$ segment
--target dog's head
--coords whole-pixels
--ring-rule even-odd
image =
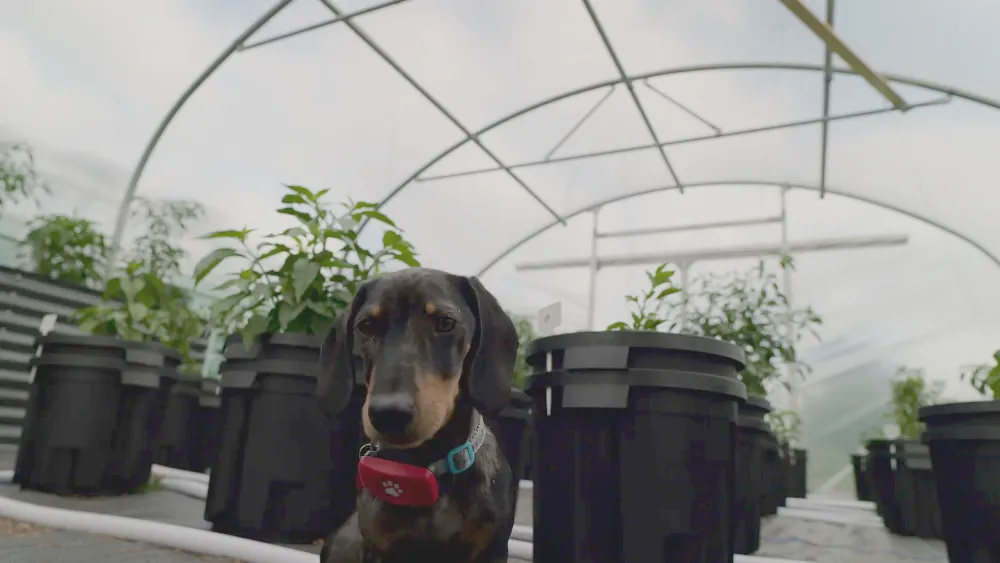
[[[375,278],[362,285],[349,308],[335,322],[324,341],[317,395],[324,410],[331,414],[339,413],[347,404],[354,385],[356,371],[363,373],[367,383],[367,392],[362,412],[365,433],[372,439],[389,446],[401,448],[416,447],[435,435],[449,420],[459,399],[466,398],[483,414],[494,414],[508,403],[518,342],[514,324],[495,299],[475,277],[462,277],[431,269],[413,268]]]

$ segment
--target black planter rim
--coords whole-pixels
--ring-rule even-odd
[[[748,395],[745,404],[748,406],[753,407],[766,412],[771,412],[773,408],[769,401],[764,396],[754,395]]]
[[[918,419],[929,424],[934,424],[934,420],[927,420],[940,416],[968,415],[983,414],[1000,414],[1000,399],[996,400],[976,401],[967,402],[945,403],[923,407],[918,410]]]
[[[549,336],[533,340],[528,347],[528,355],[576,347],[599,346],[619,346],[684,351],[716,356],[726,360],[741,370],[745,367],[745,353],[736,345],[713,338],[681,334],[650,331],[584,331]]]
[[[1000,427],[980,426],[966,426],[964,427],[955,426],[951,427],[939,427],[941,428],[928,427],[922,435],[921,439],[922,443],[927,444],[938,441],[974,441],[993,442],[1000,441]]]
[[[736,400],[743,400],[746,396],[745,386],[734,378],[688,371],[651,369],[632,369],[625,371],[602,371],[582,372],[558,371],[536,374],[528,379],[526,391],[531,395],[547,387],[583,386],[590,385],[611,385],[632,387],[659,388],[686,391],[702,392],[730,397]]]
[[[52,332],[39,338],[39,343],[43,345],[48,344],[66,345],[97,348],[112,348],[128,350],[143,350],[156,352],[175,360],[181,360],[181,353],[159,342],[139,341],[126,340],[115,337],[101,335],[56,333]]]
[[[322,345],[322,336],[304,333],[262,333],[258,338],[277,345],[319,349]],[[236,333],[229,335],[226,341],[226,345],[236,342],[242,343],[242,333]]]
[[[219,387],[224,389],[233,388],[245,388],[248,386],[238,382],[245,381],[255,382],[258,376],[262,375],[315,380],[319,377],[319,363],[307,362],[298,360],[276,359],[269,360],[242,360],[240,364],[225,362],[220,366],[219,375]],[[246,378],[243,374],[253,374],[253,378]],[[226,374],[242,374],[237,376],[226,377]]]
[[[736,421],[737,428],[757,431],[761,433],[767,433],[770,429],[769,423],[758,417],[746,416],[738,415]]]

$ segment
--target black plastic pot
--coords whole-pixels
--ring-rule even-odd
[[[921,408],[918,414],[920,420],[926,425],[921,441],[929,446],[937,489],[945,541],[950,563],[994,563],[1000,560],[1000,474],[997,470],[1000,465],[1000,400],[943,404]]]
[[[219,457],[212,467],[205,514],[214,531],[270,542],[293,543],[310,543],[325,536],[342,524],[354,510],[356,493],[355,484],[358,454],[361,444],[361,405],[365,393],[354,392],[350,405],[333,421],[321,411],[314,395],[319,366],[320,337],[300,334],[265,335],[251,350],[245,349],[238,335],[227,342],[225,361],[220,369],[222,433]]]
[[[759,549],[762,511],[765,501],[766,492],[764,488],[765,454],[770,428],[764,417],[771,410],[771,406],[765,399],[758,397],[749,397],[745,403],[740,404],[736,424],[737,435],[736,452],[734,461],[735,473],[735,484],[733,514],[733,552],[739,554],[753,554]]]
[[[177,353],[159,344],[124,341],[108,337],[51,334],[40,338],[41,352],[31,363],[36,368],[13,480],[23,488],[67,495],[114,495],[135,492],[148,482],[166,397],[176,380],[176,368],[180,360]]]
[[[895,473],[895,496],[899,509],[900,522],[899,527],[899,534],[924,538],[944,538],[931,459],[928,447],[914,440],[898,440],[894,443]]]
[[[866,446],[869,452],[869,469],[872,481],[872,493],[879,512],[887,529],[894,534],[900,534],[900,515],[899,506],[896,498],[894,444],[891,440],[877,439],[869,441]]]
[[[715,339],[653,332],[588,332],[550,336],[531,343],[527,358],[533,372],[526,390],[533,401],[533,432],[537,465],[534,486],[534,557],[536,561],[626,563],[645,561],[724,563],[732,560],[730,537],[736,414],[738,402],[745,399],[745,388],[736,376],[744,366],[744,355],[738,347]]]
[[[201,383],[201,394],[198,399],[197,418],[200,429],[199,436],[200,438],[198,464],[202,471],[213,466],[218,459],[222,438],[221,400],[219,394],[219,385],[217,381],[209,379],[203,379]]]
[[[789,460],[790,464],[789,469],[787,491],[787,497],[798,498],[806,498],[807,494],[807,464],[808,458],[806,450],[795,448],[790,450]]]
[[[781,497],[784,468],[778,443],[773,433],[769,432],[764,438],[763,464],[764,468],[762,478],[763,497],[761,511],[763,516],[769,516],[777,514],[778,508],[785,502]]]
[[[871,501],[872,498],[867,470],[867,455],[861,454],[851,454],[855,487],[856,498],[861,501]]]
[[[203,429],[198,418],[198,409],[199,399],[202,394],[201,376],[180,375],[167,396],[163,420],[156,451],[155,462],[161,465],[191,471],[204,471],[205,467],[201,467],[201,446]]]
[[[513,490],[516,507],[517,492],[520,480],[527,478],[527,470],[529,462],[529,453],[531,446],[531,398],[521,390],[511,388],[510,404],[488,422],[496,437],[500,447],[512,470],[514,477]]]

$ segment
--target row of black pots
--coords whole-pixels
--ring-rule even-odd
[[[914,440],[872,440],[866,443],[868,454],[862,458],[860,464],[865,471],[855,478],[862,482],[888,530],[893,534],[935,539],[943,538],[943,530],[929,447]]]
[[[681,335],[636,332],[630,333],[580,333],[550,337],[534,342],[528,356],[534,372],[525,395],[491,423],[518,477],[524,476],[526,448],[531,447],[534,482],[535,549],[540,560],[582,561],[597,558],[606,561],[664,560],[709,563],[729,561],[734,551],[753,551],[759,539],[759,517],[773,512],[796,487],[793,468],[804,468],[804,461],[782,451],[762,423],[767,403],[746,399],[744,386],[736,379],[744,360],[739,348],[716,340]],[[268,541],[311,543],[339,525],[354,508],[356,460],[362,441],[358,400],[333,421],[321,413],[313,396],[320,344],[315,336],[273,334],[247,351],[239,339],[230,339],[221,371],[219,454],[212,466],[205,516],[217,531]],[[157,397],[191,397],[186,392],[170,393],[165,385]],[[27,440],[25,453],[44,440]],[[129,412],[128,402],[118,402],[119,412]]]
[[[597,332],[556,335],[532,342],[527,357],[533,373],[525,389],[532,400],[534,507],[534,557],[540,561],[629,563],[636,561],[719,563],[732,561],[733,553],[751,553],[759,546],[761,516],[775,512],[786,496],[806,484],[792,468],[805,469],[805,456],[784,455],[763,420],[770,407],[760,399],[748,399],[737,374],[745,365],[741,349],[717,340],[682,335],[647,332]]]
[[[217,459],[221,442],[221,400],[218,394],[219,386],[217,381],[196,376],[181,375],[168,393],[164,409],[163,420],[156,443],[154,461],[158,464],[188,471],[205,472]]]
[[[39,339],[40,351],[31,361],[34,372],[13,479],[24,488],[64,494],[102,495],[132,493],[144,487],[149,479],[165,405],[177,381],[178,353],[156,343],[130,342],[108,337],[49,334]]]

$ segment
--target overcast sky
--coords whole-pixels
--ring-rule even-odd
[[[336,198],[380,199],[441,151],[464,136],[346,27],[337,25],[235,55],[190,99],[157,146],[138,189],[146,196],[199,199],[209,208],[202,230],[248,225],[271,231],[286,225],[273,212],[284,182],[331,189]],[[45,201],[46,211],[77,212],[109,228],[129,176],[159,120],[198,73],[274,0],[37,1],[0,3],[0,139],[30,141],[57,195]],[[962,364],[986,360],[1000,344],[1000,266],[959,238],[904,216],[842,197],[800,190],[788,194],[791,240],[883,234],[909,234],[908,247],[801,255],[793,285],[795,302],[811,305],[826,318],[822,344],[809,346],[818,379],[876,361],[926,367],[933,377],[952,380]],[[411,0],[355,21],[467,127],[474,130],[542,99],[618,76],[584,7],[579,0]],[[997,148],[1000,144],[1000,112],[956,98],[951,104],[831,124],[828,179],[831,189],[884,203],[943,223],[1000,256]],[[772,0],[593,0],[596,10],[629,75],[704,64],[737,62],[822,63],[822,45],[776,1]],[[840,0],[836,21],[840,35],[877,69],[944,84],[1000,100],[1000,4],[990,0]],[[411,184],[386,207],[417,245],[427,265],[472,274],[521,237],[553,218],[503,172]],[[724,131],[820,116],[822,76],[817,72],[741,71],[671,74],[649,82]],[[667,148],[682,183],[787,182],[815,188],[819,180],[819,128],[812,126]],[[591,217],[585,213],[535,239],[491,270],[483,279],[510,308],[527,314],[554,301],[563,301],[565,330],[584,327],[586,316],[587,270],[517,273],[516,262],[588,255]],[[674,184],[656,149],[521,169],[518,175],[561,215],[611,197]],[[731,185],[649,195],[603,208],[600,228],[650,227],[771,216],[779,211],[778,189]],[[597,89],[533,112],[481,137],[506,164],[541,159],[605,92]],[[620,87],[556,154],[568,155],[651,142],[627,92]],[[599,253],[676,251],[779,242],[777,225],[604,241]],[[713,132],[638,81],[635,88],[662,141]],[[597,321],[601,327],[625,314],[622,296],[642,283],[642,267],[605,270],[598,280]],[[885,107],[887,103],[859,78],[838,75],[833,84],[833,114]],[[256,40],[326,19],[331,15],[317,0],[296,0],[255,35]],[[431,174],[494,166],[490,158],[468,145],[433,167]],[[899,86],[908,102],[941,99],[939,92]],[[698,264],[692,273],[746,267],[747,262]],[[348,12],[374,4],[368,0],[339,0],[336,5]],[[192,262],[210,247],[191,241]],[[807,5],[822,14],[822,0]]]

